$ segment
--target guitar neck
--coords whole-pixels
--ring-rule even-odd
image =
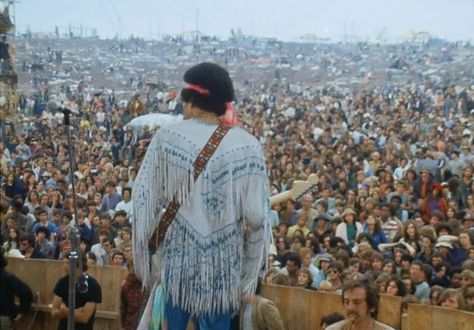
[[[276,204],[286,201],[289,199],[291,199],[292,195],[290,191],[286,191],[270,197],[270,205],[273,206]]]

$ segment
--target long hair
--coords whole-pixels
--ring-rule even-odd
[[[376,288],[371,285],[367,280],[358,280],[354,281],[350,281],[344,284],[342,288],[342,302],[344,305],[344,292],[349,291],[359,288],[363,288],[366,293],[366,301],[370,315],[374,318],[376,318],[378,314],[378,308],[380,297],[378,292]]]
[[[219,116],[223,115],[226,110],[226,103],[233,101],[235,97],[233,84],[228,72],[223,68],[217,64],[205,62],[194,66],[187,70],[184,75],[183,78],[186,83],[197,86],[202,89],[201,92],[196,88],[185,87],[181,92],[181,99],[185,102],[189,102],[202,109],[214,113]]]

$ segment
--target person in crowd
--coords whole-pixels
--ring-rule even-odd
[[[356,214],[353,209],[347,208],[342,214],[343,222],[338,225],[336,231],[336,236],[342,238],[349,247],[350,248],[354,247],[355,240],[358,234],[362,233],[362,225],[358,222],[356,222]]]
[[[455,289],[445,289],[439,296],[437,303],[437,305],[443,307],[451,309],[462,310],[466,310],[467,306],[464,298],[461,292]]]
[[[101,212],[103,213],[115,210],[115,209],[118,204],[118,203],[122,201],[122,197],[116,192],[116,186],[115,182],[111,181],[109,181],[106,185],[106,195],[105,193],[102,199],[102,203]]]
[[[38,227],[35,234],[36,238],[35,243],[35,249],[39,251],[44,257],[49,259],[53,257],[54,250],[55,248],[53,243],[49,241],[46,237],[49,236],[49,232],[47,228],[48,227],[40,226],[42,227]]]
[[[322,281],[326,280],[326,279],[328,275],[328,269],[330,265],[330,263],[335,260],[334,259],[330,254],[324,253],[319,256],[316,260],[316,265],[319,271],[320,272],[316,275],[316,279],[312,279],[315,283],[316,288],[320,289],[319,288]]]
[[[296,287],[313,290],[311,289],[313,289],[311,285],[312,281],[312,275],[308,268],[302,267],[297,272],[297,282]]]
[[[289,227],[287,235],[292,240],[294,236],[296,231],[300,231],[302,232],[302,236],[304,237],[311,231],[309,227],[308,226],[308,213],[306,212],[302,212],[297,215],[296,222],[296,224],[290,227]]]
[[[20,250],[24,257],[28,259],[44,259],[47,257],[46,256],[42,254],[36,246],[35,242],[35,238],[33,234],[23,234],[20,238]]]
[[[127,264],[127,268],[128,272],[123,284],[122,284],[120,297],[121,301],[120,309],[121,321],[122,328],[125,330],[136,330],[139,320],[140,310],[141,306],[141,302],[144,296],[141,280],[136,275],[134,268],[133,260],[131,258]]]
[[[312,261],[313,253],[309,248],[305,247],[303,247],[298,251],[301,258],[302,264],[302,266],[308,270],[310,271],[311,277],[312,280],[310,284],[312,288],[317,288],[316,283],[316,278],[319,272],[320,272],[318,268],[314,265]]]
[[[337,291],[341,289],[343,282],[343,267],[341,263],[337,261],[334,261],[329,264],[327,272],[327,279],[325,280],[329,281],[334,291]]]
[[[244,297],[240,308],[239,323],[239,329],[248,329],[263,330],[267,329],[284,330],[284,325],[279,310],[273,301],[262,297],[260,293],[261,289],[260,281],[257,286],[255,294]]]
[[[353,281],[346,283],[342,289],[342,302],[344,306],[346,314],[346,319],[338,322],[326,328],[328,330],[349,329],[360,330],[364,329],[385,330],[391,330],[392,328],[376,320],[378,313],[380,296],[376,289],[371,286],[368,282],[363,280],[361,281]]]
[[[53,236],[57,235],[57,229],[56,225],[48,220],[48,215],[46,210],[42,208],[40,208],[35,211],[36,220],[37,220],[35,224],[33,225],[32,230],[35,234],[36,233],[39,227],[45,227],[47,230],[47,234],[46,239],[50,239],[50,236],[53,235]]]
[[[115,208],[115,212],[119,211],[124,210],[127,214],[128,219],[133,219],[133,207],[132,194],[132,190],[130,187],[126,187],[122,189],[122,201],[121,201],[117,204]]]
[[[431,278],[432,274],[432,270],[431,266],[430,266],[421,262],[416,260],[411,263],[410,270],[410,276],[412,281],[415,285],[415,291],[414,295],[419,299],[429,299],[430,293],[430,288],[428,282]]]
[[[280,274],[281,273],[287,276],[288,276],[289,284],[291,286],[296,286],[298,281],[297,271],[301,268],[302,264],[301,258],[299,254],[291,251],[286,253],[285,258],[286,262],[285,267],[280,270]]]
[[[19,250],[20,248],[20,232],[15,227],[9,228],[7,226],[6,230],[8,234],[8,239],[3,243],[3,247],[5,251],[5,252],[9,252],[10,250],[15,249]]]
[[[396,276],[392,276],[388,281],[387,283],[387,287],[386,294],[392,296],[396,296],[403,297],[407,294],[405,286],[403,282]]]

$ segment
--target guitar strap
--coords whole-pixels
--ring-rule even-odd
[[[196,181],[202,171],[229,130],[230,130],[231,126],[220,124],[212,134],[204,147],[198,155],[194,163],[194,181]],[[166,209],[157,227],[149,240],[149,246],[156,249],[164,240],[167,230],[177,214],[181,205],[180,205],[175,196]]]

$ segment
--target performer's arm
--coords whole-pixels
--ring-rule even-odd
[[[96,308],[96,303],[94,302],[87,302],[83,307],[79,308],[76,309],[74,315],[75,318],[75,322],[84,324],[87,323],[92,316]]]
[[[55,319],[60,319],[67,318],[68,316],[68,310],[66,306],[64,305],[61,297],[55,295],[53,299],[52,306],[52,318]]]

